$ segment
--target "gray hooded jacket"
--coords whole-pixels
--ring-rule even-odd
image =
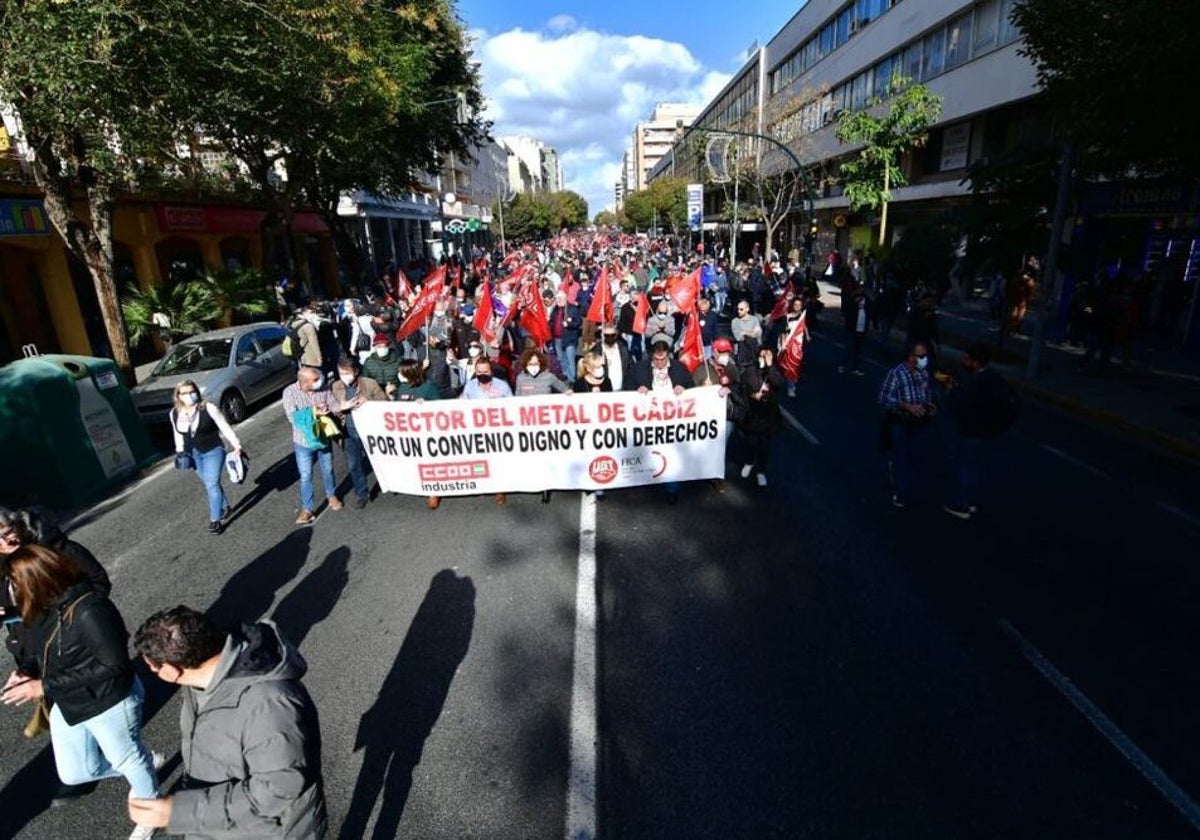
[[[320,733],[316,708],[300,680],[308,667],[297,650],[284,640],[272,622],[259,622],[230,635],[208,690],[184,689],[181,713],[182,753],[185,773],[184,788],[175,794],[168,832],[197,840],[279,838],[323,838],[328,828],[320,761]]]

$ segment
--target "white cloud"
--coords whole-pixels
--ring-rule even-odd
[[[624,150],[630,144],[634,123],[648,118],[657,102],[688,102],[703,106],[728,80],[730,75],[704,67],[683,44],[654,38],[606,34],[580,27],[567,15],[561,15],[548,22],[546,31],[511,30],[496,34],[474,31],[475,55],[482,67],[484,92],[489,102],[484,116],[494,122],[494,135],[524,134],[540,138],[560,153],[567,187],[586,197],[591,215],[613,204],[613,186],[619,178]]]

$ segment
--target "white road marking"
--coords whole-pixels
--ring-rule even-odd
[[[1181,509],[1173,505],[1160,501],[1155,503],[1158,508],[1172,515],[1181,519],[1193,527],[1200,529],[1200,518]]]
[[[810,443],[814,445],[820,445],[819,440],[810,432],[786,409],[781,407],[781,411],[785,421],[806,439]]]
[[[572,698],[570,724],[570,757],[567,800],[566,840],[593,840],[597,835],[597,751],[598,747],[597,704],[597,651],[596,628],[597,615],[596,562],[596,500],[594,494],[581,493],[580,538],[578,562]]]
[[[1077,709],[1100,734],[1104,736],[1139,773],[1158,790],[1171,805],[1196,829],[1200,829],[1200,806],[1179,786],[1075,685],[1007,620],[1001,618],[999,627],[1018,647],[1023,655],[1045,679]]]
[[[1085,471],[1097,478],[1105,480],[1109,480],[1112,477],[1107,473],[1061,450],[1046,444],[1040,444],[1040,448],[1049,453]]]

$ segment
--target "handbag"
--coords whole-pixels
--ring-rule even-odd
[[[313,435],[323,444],[327,444],[343,436],[342,430],[332,415],[326,414],[316,417],[313,427]]]
[[[34,738],[50,730],[49,714],[47,706],[44,698],[39,698],[31,716],[23,731],[25,738]]]
[[[190,452],[179,452],[175,454],[175,460],[174,465],[176,470],[191,470],[195,469],[195,464],[193,456]]]
[[[239,453],[231,452],[227,452],[225,459],[225,466],[228,477],[233,484],[243,484],[248,470],[248,459],[244,452]]]

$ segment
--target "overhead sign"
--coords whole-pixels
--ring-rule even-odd
[[[971,123],[968,121],[949,126],[943,130],[942,151],[940,166],[940,171],[944,171],[965,168],[968,162]]]
[[[689,228],[693,231],[701,231],[703,219],[703,184],[687,184],[687,211]]]
[[[690,389],[678,396],[629,392],[578,394],[492,400],[461,400],[413,403],[368,402],[354,410],[354,422],[383,491],[403,494],[450,496],[550,490],[595,490],[724,477],[726,403],[716,386]]]
[[[447,232],[457,235],[461,234],[467,230],[467,225],[461,220],[455,219],[447,222],[446,227]]]
[[[267,214],[264,210],[251,208],[222,206],[170,205],[158,204],[154,208],[160,231],[166,233],[258,233]],[[293,232],[301,234],[321,233],[327,231],[327,227],[317,214],[309,212],[294,213],[292,224]]]

